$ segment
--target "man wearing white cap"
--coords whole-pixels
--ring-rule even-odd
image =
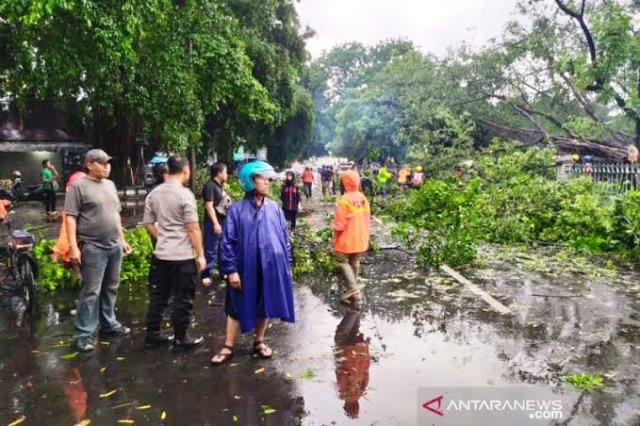
[[[77,304],[75,339],[77,349],[83,352],[95,350],[94,334],[99,325],[101,335],[114,336],[128,335],[131,330],[117,321],[115,315],[115,307],[123,254],[129,254],[132,250],[125,240],[120,217],[121,206],[115,185],[108,177],[111,170],[110,157],[103,150],[94,149],[87,152],[85,159],[88,175],[79,179],[70,187],[65,200],[65,209],[71,261],[80,266],[82,281],[82,285]]]

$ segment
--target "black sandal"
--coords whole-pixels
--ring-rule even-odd
[[[254,341],[253,346],[253,354],[258,356],[259,358],[264,359],[268,359],[272,358],[273,354],[273,350],[268,346],[265,344],[263,340],[259,340],[261,341]],[[270,351],[269,355],[265,355],[265,351]],[[263,345],[262,349],[258,346]]]
[[[225,344],[221,350],[213,357],[212,356],[211,363],[212,365],[217,366],[227,363],[234,355],[233,347]],[[221,361],[214,361],[213,358],[215,357],[217,356],[221,357]],[[230,352],[226,354],[221,353],[223,349],[228,349]]]

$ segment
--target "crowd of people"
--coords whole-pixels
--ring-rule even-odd
[[[367,196],[380,195],[387,195],[391,189],[393,182],[401,191],[408,188],[417,189],[422,185],[427,176],[422,166],[411,167],[407,166],[400,167],[374,164],[362,167],[359,185],[360,190]],[[342,181],[342,174],[337,166],[325,165],[316,168],[324,197],[340,194],[344,194],[345,190]],[[302,180],[304,193],[307,198],[312,197],[312,188],[317,179],[311,166],[307,166],[302,174]],[[351,165],[347,169],[358,170],[357,165]]]
[[[270,178],[276,173],[270,165],[261,161],[248,162],[238,170],[238,180],[245,193],[244,198],[232,201],[224,188],[229,175],[226,165],[218,162],[210,167],[211,178],[203,188],[204,222],[200,224],[195,196],[187,186],[192,171],[186,156],[172,155],[165,166],[155,169],[157,183],[146,196],[143,221],[154,247],[148,275],[149,297],[144,347],[148,349],[169,345],[175,350],[188,350],[203,344],[204,337],[191,335],[190,330],[196,287],[200,284],[207,287],[220,280],[226,281],[224,309],[227,318],[225,340],[210,362],[215,365],[225,364],[234,356],[234,345],[239,335],[253,331],[253,355],[266,360],[275,354],[265,337],[270,318],[292,323],[295,319],[291,245],[287,222],[294,230],[302,194],[293,171],[288,171],[281,192],[281,205],[267,197],[270,191]],[[95,336],[127,336],[132,330],[117,319],[115,307],[123,257],[133,250],[126,240],[120,216],[121,206],[114,183],[110,180],[111,158],[105,151],[94,149],[86,153],[85,172],[74,174],[68,183],[62,228],[54,255],[77,267],[81,283],[75,318],[75,345],[78,351],[90,352],[95,349]],[[358,304],[360,259],[369,246],[370,208],[368,200],[361,191],[361,178],[356,170],[340,172],[342,194],[337,202],[335,218],[333,222],[335,259],[344,276],[344,291],[340,299],[346,304]],[[161,329],[166,308],[171,310],[171,331]],[[309,180],[302,179],[309,197],[315,180],[312,172]]]

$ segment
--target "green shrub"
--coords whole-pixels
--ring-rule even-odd
[[[394,233],[418,252],[418,261],[424,266],[437,266],[445,262],[454,265],[468,262],[474,259],[476,246],[481,242],[508,244],[535,244],[540,242],[564,245],[587,254],[615,251],[640,258],[640,193],[634,192],[618,196],[608,195],[588,178],[579,178],[564,182],[556,181],[554,171],[549,166],[553,159],[553,151],[538,148],[518,149],[508,144],[496,143],[476,158],[476,171],[464,181],[449,179],[428,179],[419,190],[404,192],[401,197],[383,208],[383,213],[400,223]]]
[[[296,232],[291,236],[293,259],[294,260],[293,269],[294,277],[299,278],[314,272],[323,271],[335,271],[337,267],[334,261],[331,245],[333,234],[331,228],[326,228],[318,232],[312,232],[308,225],[304,224],[300,224]]]
[[[54,291],[61,288],[70,288],[78,286],[79,282],[74,276],[70,267],[66,267],[62,262],[53,262],[51,256],[52,250],[55,245],[55,240],[42,239],[38,241],[33,251],[34,256],[38,264],[39,270],[38,287],[46,291]],[[147,280],[151,256],[153,250],[150,238],[144,228],[125,231],[125,236],[133,251],[130,255],[125,256],[122,264],[121,283],[139,283]]]

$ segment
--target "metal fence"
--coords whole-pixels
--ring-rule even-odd
[[[640,165],[612,164],[564,164],[558,167],[558,180],[564,180],[581,176],[590,177],[595,182],[601,183],[603,187],[607,192],[617,194],[624,193],[633,189],[638,189],[638,183],[640,179]]]

